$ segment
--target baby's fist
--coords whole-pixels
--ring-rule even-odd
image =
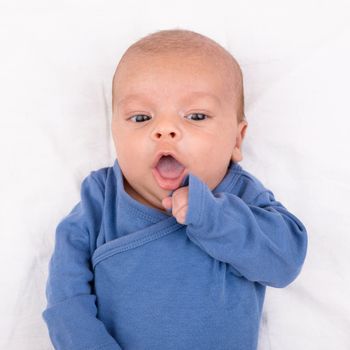
[[[173,192],[172,196],[171,197],[167,197],[162,200],[162,205],[167,209],[173,208],[172,209],[172,213],[173,215],[176,219],[178,223],[183,224],[185,223],[186,216],[188,208],[188,198],[189,188],[190,187],[186,186],[180,188]]]

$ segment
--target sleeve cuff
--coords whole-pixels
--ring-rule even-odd
[[[104,325],[96,316],[96,308],[95,303],[96,295],[80,295],[73,297],[47,308],[42,315],[48,326],[50,338],[55,348],[64,349],[78,349],[93,350],[97,349],[110,350],[121,350],[115,339],[110,335]]]
[[[188,208],[184,225],[193,225],[200,226],[203,222],[204,209],[209,196],[213,196],[207,185],[196,176],[190,173],[189,176],[189,191]]]

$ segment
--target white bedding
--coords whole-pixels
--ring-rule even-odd
[[[198,31],[215,39],[231,51],[241,64],[244,76],[247,118],[249,125],[244,145],[244,159],[240,164],[258,177],[288,209],[303,221],[309,232],[309,250],[303,270],[295,282],[283,289],[268,288],[263,315],[259,350],[350,350],[350,206],[348,202],[350,195],[349,87],[350,77],[350,6],[344,1],[218,1],[131,1],[125,2],[84,0],[52,2],[24,1],[0,2],[0,154],[1,158],[0,257],[1,289],[0,350],[40,350],[53,349],[41,314],[46,304],[44,291],[47,274],[47,266],[53,247],[55,226],[79,199],[80,181],[92,170],[111,165],[115,156],[109,129],[111,110],[111,79],[118,60],[126,48],[137,39],[156,30],[179,27]]]

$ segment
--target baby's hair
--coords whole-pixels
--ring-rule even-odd
[[[224,70],[224,74],[227,78],[228,88],[233,90],[237,96],[235,96],[238,105],[237,114],[237,122],[245,121],[244,107],[243,74],[238,63],[231,53],[215,41],[199,33],[193,31],[182,29],[170,29],[157,31],[142,38],[130,46],[124,53],[119,62],[114,75],[112,85],[112,109],[114,105],[115,82],[118,69],[126,58],[130,55],[152,55],[172,53],[175,52],[181,54],[188,54],[192,56],[201,56],[204,54],[210,58],[215,57],[218,67]]]

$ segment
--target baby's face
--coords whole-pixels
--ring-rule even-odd
[[[225,175],[231,159],[237,162],[241,160],[241,145],[247,125],[245,121],[237,125],[237,103],[228,90],[224,74],[213,59],[164,54],[129,58],[119,68],[115,88],[112,130],[118,161],[124,177],[124,186],[127,193],[139,202],[166,211],[161,203],[171,190],[176,189],[184,177],[190,172],[202,180],[212,190],[219,184]],[[153,168],[158,152],[172,152],[175,157],[185,168],[181,176],[165,185],[156,175]]]

